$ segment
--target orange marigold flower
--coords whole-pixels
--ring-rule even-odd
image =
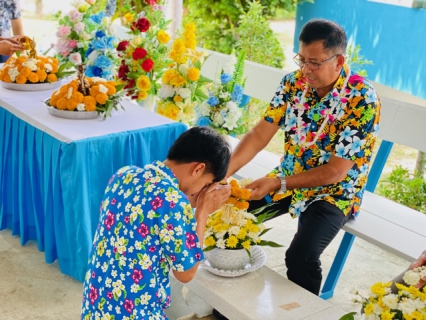
[[[22,75],[17,75],[15,79],[16,83],[21,84],[25,84],[27,82],[27,78],[26,77]]]
[[[84,96],[83,104],[84,103],[86,107],[87,112],[88,111],[95,111],[96,109],[96,99],[94,97],[90,96]]]
[[[77,91],[73,91],[72,95],[72,99],[77,101],[77,103],[82,103],[84,98],[84,96],[81,92]]]
[[[90,88],[90,95],[95,98],[96,98],[96,96],[100,93],[99,91],[99,87],[100,86],[96,85]]]
[[[66,98],[62,97],[57,101],[56,105],[58,109],[63,110],[67,109],[67,104],[68,100]]]
[[[238,209],[243,210],[247,209],[249,207],[249,203],[246,201],[237,201],[236,205],[235,205]]]
[[[25,67],[21,69],[20,74],[25,77],[28,77],[30,75],[31,71],[29,68]]]
[[[38,77],[37,73],[33,72],[32,71],[28,77],[28,80],[33,83],[35,83],[39,82],[39,75]]]
[[[72,99],[71,99],[67,101],[67,109],[70,111],[74,111],[76,109],[78,102],[76,100]]]
[[[103,84],[108,90],[107,94],[110,95],[112,95],[116,93],[116,89],[114,85],[113,87],[112,85],[108,83],[105,83]]]
[[[175,102],[182,102],[184,99],[180,96],[179,95],[175,95],[173,99]]]
[[[151,89],[151,83],[149,79],[146,75],[142,75],[137,79],[136,84],[136,85],[139,90],[148,91]]]
[[[40,69],[36,71],[37,75],[38,75],[39,79],[40,82],[44,82],[45,81],[47,77],[47,73],[43,70],[40,70]]]
[[[56,82],[58,80],[56,75],[54,74],[49,74],[47,77],[48,82]]]
[[[104,105],[108,99],[108,95],[103,93],[98,93],[95,98],[97,103]]]

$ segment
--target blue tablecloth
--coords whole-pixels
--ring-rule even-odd
[[[151,115],[147,124],[143,117],[148,111],[140,111],[141,107],[127,105],[125,109],[136,108],[129,115],[124,112],[119,113],[120,123],[116,124],[114,117],[99,124],[100,121],[84,120],[53,119],[40,103],[31,100],[22,102],[22,106],[32,105],[29,117],[24,107],[14,109],[13,99],[5,100],[0,94],[0,191],[1,195],[0,210],[0,230],[7,228],[12,230],[12,234],[20,236],[21,244],[25,244],[28,240],[36,240],[40,251],[44,251],[46,263],[51,263],[57,259],[62,273],[83,281],[92,240],[98,221],[100,203],[108,180],[116,170],[125,165],[133,164],[142,166],[157,159],[161,160],[165,159],[168,149],[178,136],[187,129],[185,125],[173,122],[158,115]],[[72,141],[60,132],[60,127],[75,126],[78,135],[88,125],[102,132],[113,131],[108,134],[96,135]],[[139,128],[127,131],[117,131],[125,123],[135,122],[135,116],[141,113]],[[162,117],[157,119],[161,124],[155,125],[152,117]],[[56,125],[49,128],[49,116]],[[26,98],[31,99],[29,94],[23,94]]]

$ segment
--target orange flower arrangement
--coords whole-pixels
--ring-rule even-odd
[[[250,190],[245,188],[241,186],[240,185],[237,180],[231,180],[229,183],[231,187],[231,195],[227,201],[226,203],[228,204],[232,204],[233,205],[240,210],[244,210],[248,209],[249,205],[248,201],[250,197],[251,193]]]
[[[55,82],[58,80],[57,73],[59,69],[59,63],[56,58],[39,56],[35,57],[23,56],[15,57],[13,56],[7,60],[0,72],[0,80],[9,83],[19,83],[17,84],[36,83]]]
[[[117,110],[117,105],[124,93],[122,89],[124,85],[117,85],[115,81],[108,81],[102,78],[94,78],[84,77],[83,67],[79,67],[78,77],[62,87],[58,90],[54,91],[47,103],[51,107],[61,110],[74,111],[82,111],[91,112],[96,111],[100,114],[104,114],[104,118],[111,115],[111,112],[113,108]]]

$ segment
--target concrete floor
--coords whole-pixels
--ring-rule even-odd
[[[28,242],[25,246],[21,246],[19,237],[11,236],[11,230],[2,230],[0,234],[0,305],[0,320],[66,320],[79,319],[82,287],[81,283],[60,273],[57,263],[49,265],[44,262],[44,254],[38,251],[35,241]],[[352,305],[350,291],[353,287],[360,289],[365,288],[377,281],[387,281],[406,268],[409,263],[360,239],[356,239],[335,292],[335,296],[328,301],[348,312],[358,310],[360,306]],[[267,222],[268,226],[274,228],[265,235],[265,239],[273,240],[287,247],[291,240],[296,229],[297,221],[286,215]],[[284,276],[286,271],[284,263],[285,248],[274,248],[264,247],[268,257],[267,265]],[[341,232],[323,254],[323,273],[326,274],[334,257],[343,233]],[[203,319],[215,320],[214,315]],[[197,319],[190,316],[185,319]]]

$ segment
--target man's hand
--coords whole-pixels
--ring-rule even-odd
[[[213,184],[208,187],[200,192],[198,196],[196,208],[196,212],[198,213],[200,212],[207,217],[210,214],[217,210],[226,202],[229,197],[231,193],[231,187],[228,185],[223,185]]]
[[[268,194],[275,191],[279,190],[281,186],[279,179],[275,178],[269,178],[265,177],[256,180],[245,187],[248,189],[252,189],[251,193],[250,200],[259,200],[266,196]]]

